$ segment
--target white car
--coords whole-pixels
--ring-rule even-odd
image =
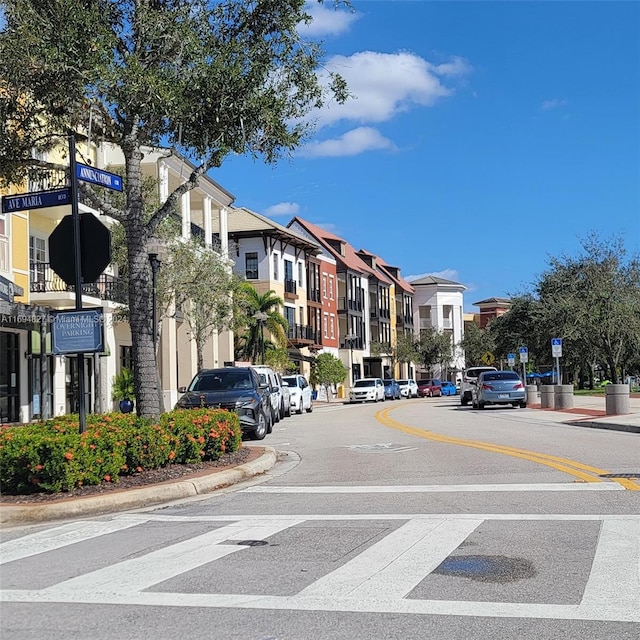
[[[355,381],[350,391],[349,397],[351,402],[364,402],[371,401],[376,402],[385,400],[384,389],[384,384],[381,378],[364,378]]]
[[[399,379],[398,383],[400,387],[401,393],[402,396],[408,398],[418,398],[418,386],[416,381],[412,379]]]
[[[284,417],[282,412],[283,400],[281,389],[281,379],[279,375],[269,367],[264,365],[252,365],[252,368],[256,370],[261,380],[269,385],[270,389],[271,405],[271,423],[279,422],[282,417]]]
[[[283,376],[282,381],[288,388],[290,395],[290,411],[294,411],[301,415],[305,409],[310,414],[313,409],[311,388],[308,382],[304,376],[296,373],[295,375]]]

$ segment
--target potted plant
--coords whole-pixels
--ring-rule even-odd
[[[119,402],[119,407],[122,413],[129,413],[133,411],[134,405],[133,401],[134,395],[134,380],[132,370],[123,367],[118,375],[114,376],[112,388],[112,398]]]

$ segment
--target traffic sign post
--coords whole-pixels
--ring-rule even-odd
[[[523,382],[526,386],[527,383],[526,376],[526,365],[528,361],[528,348],[525,346],[521,346],[518,350],[519,354],[519,358],[522,365],[523,378]]]
[[[555,359],[556,363],[556,384],[561,384],[561,378],[560,359],[562,356],[562,338],[552,338],[551,341],[552,355]]]
[[[515,354],[513,353],[508,353],[507,357],[507,361],[509,366],[512,367],[515,365]]]

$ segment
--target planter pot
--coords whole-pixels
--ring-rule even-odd
[[[129,413],[133,411],[134,405],[133,401],[129,399],[125,399],[120,401],[119,406],[121,412],[124,413]]]

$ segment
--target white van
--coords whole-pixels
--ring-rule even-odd
[[[269,367],[265,365],[252,365],[252,368],[256,370],[261,380],[264,376],[264,381],[270,386],[271,408],[271,423],[279,422],[281,417],[282,417],[281,410],[283,403],[281,388],[281,380],[279,375]]]

